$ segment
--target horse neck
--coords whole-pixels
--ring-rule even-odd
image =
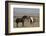
[[[24,18],[22,17],[22,19],[26,19]]]

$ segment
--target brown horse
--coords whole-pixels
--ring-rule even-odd
[[[16,25],[18,28],[18,23],[21,22],[23,27],[24,25],[24,20],[27,19],[27,16],[24,15],[22,18],[17,18],[16,21]]]

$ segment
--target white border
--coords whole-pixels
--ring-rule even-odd
[[[15,4],[9,3],[9,15],[10,13],[9,18],[9,22],[10,20],[9,25],[9,33],[13,33],[17,32],[15,33],[20,32],[30,32],[39,31],[43,31],[43,5],[38,5],[34,4],[36,5],[32,4],[34,5],[30,4],[21,4],[17,3]],[[13,28],[13,8],[39,8],[40,10],[40,18],[39,21],[40,19],[39,25],[40,23],[40,27],[34,27],[22,28]]]

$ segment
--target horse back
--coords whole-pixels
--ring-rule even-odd
[[[22,22],[25,21],[21,18],[18,18],[17,17],[16,22]]]

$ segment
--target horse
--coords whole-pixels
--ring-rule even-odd
[[[18,23],[21,22],[23,27],[24,25],[24,20],[27,19],[28,16],[25,15],[21,18],[17,18],[16,21],[16,25],[18,28]]]
[[[30,19],[30,24],[34,22],[34,21],[33,17],[30,17],[29,15],[28,19]]]

